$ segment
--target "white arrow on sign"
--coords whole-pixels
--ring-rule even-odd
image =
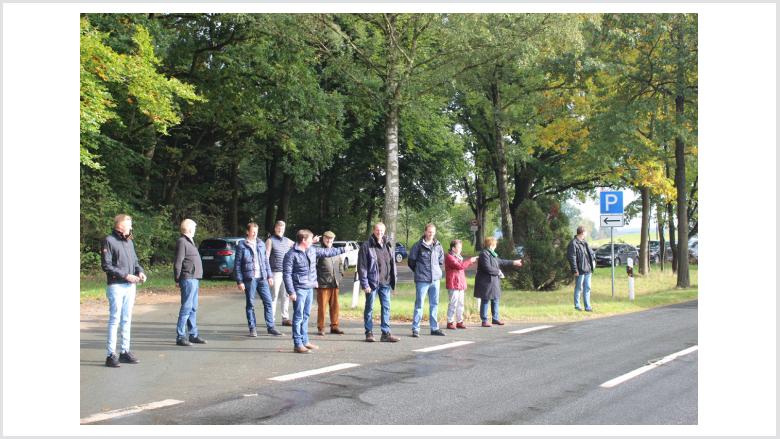
[[[601,226],[610,227],[624,227],[624,219],[623,215],[601,215],[601,219],[600,222]]]

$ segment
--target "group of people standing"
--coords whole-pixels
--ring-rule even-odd
[[[283,336],[273,322],[277,302],[281,303],[282,326],[291,326],[294,353],[307,353],[318,348],[308,337],[309,317],[315,289],[318,306],[317,335],[325,336],[325,309],[329,307],[330,333],[340,335],[338,294],[339,282],[343,275],[341,255],[347,247],[333,248],[335,233],[325,231],[320,247],[313,246],[321,240],[308,229],[298,230],[294,241],[284,236],[286,224],[278,220],[271,235],[265,242],[258,238],[258,224],[251,222],[246,226],[246,238],[236,245],[234,272],[238,287],[246,296],[245,308],[250,337],[257,337],[254,303],[259,295],[263,305],[266,330],[271,336]],[[467,258],[462,255],[462,241],[453,239],[446,254],[436,236],[436,225],[427,224],[422,237],[411,248],[407,264],[414,274],[415,296],[411,336],[419,338],[423,301],[428,298],[430,335],[444,336],[437,319],[440,285],[443,276],[448,293],[447,329],[465,329],[464,310],[466,283],[465,270],[476,262],[477,268],[474,284],[474,297],[480,299],[479,313],[482,327],[504,324],[499,315],[502,269],[522,266],[522,259],[502,260],[496,253],[497,240],[493,237],[485,238],[480,255]],[[106,272],[109,310],[106,366],[119,367],[119,363],[139,363],[138,359],[130,350],[130,329],[137,284],[146,281],[146,276],[137,257],[132,239],[132,218],[122,213],[114,218],[114,230],[102,241],[102,269]],[[357,281],[365,294],[364,317],[365,342],[374,342],[373,323],[373,305],[378,296],[380,304],[380,342],[398,342],[399,338],[392,334],[390,324],[391,293],[396,288],[397,272],[392,243],[385,234],[386,226],[380,222],[374,225],[370,237],[360,245],[357,266]],[[181,236],[177,240],[173,266],[174,278],[181,292],[181,305],[176,328],[176,344],[182,346],[208,343],[199,334],[197,319],[199,280],[204,276],[200,256],[194,241],[196,223],[189,218],[180,223]],[[574,298],[575,308],[580,309],[579,294],[583,290],[585,311],[590,311],[590,276],[595,266],[593,252],[584,240],[584,228],[579,227],[568,249],[567,256],[576,279]],[[115,348],[118,333],[121,337],[119,356]]]

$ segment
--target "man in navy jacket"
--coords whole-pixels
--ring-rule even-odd
[[[259,294],[264,306],[264,315],[268,334],[281,337],[282,333],[275,329],[272,299],[269,285],[273,285],[273,274],[270,267],[266,252],[265,244],[257,237],[258,225],[251,221],[247,226],[246,234],[247,238],[239,242],[236,248],[234,271],[239,289],[246,295],[246,312],[250,337],[257,337],[254,307],[255,296]]]
[[[345,252],[347,247],[335,248],[316,248],[311,245],[319,241],[319,236],[313,237],[311,230],[302,229],[297,232],[295,245],[288,251],[283,260],[283,277],[287,293],[293,304],[292,332],[295,353],[306,353],[319,347],[309,342],[307,331],[313,294],[313,290],[317,285],[317,273],[316,268],[317,258],[335,256]]]

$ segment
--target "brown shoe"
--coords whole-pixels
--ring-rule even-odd
[[[375,342],[375,340],[372,332],[367,332],[365,341],[368,342]]]
[[[464,322],[459,322],[456,324],[456,328],[461,329],[466,329]]]
[[[305,347],[306,348],[310,350],[315,350],[320,348],[318,346],[311,343],[308,343],[304,345]]]
[[[330,333],[333,334],[343,335],[344,333],[345,332],[341,330],[337,327],[333,327],[332,329],[331,327]]]
[[[498,320],[492,320],[492,322],[493,324],[501,326],[501,325],[505,325],[506,324],[502,321]]]
[[[456,329],[456,327],[454,323],[452,322],[448,322],[446,328],[449,329]]]
[[[292,324],[291,320],[285,319],[283,319],[282,322],[282,326],[292,326]]]
[[[297,353],[309,353],[309,349],[303,346],[297,346],[294,348],[294,352]]]
[[[398,342],[400,339],[394,336],[389,333],[383,333],[380,339],[381,342]]]
[[[492,327],[492,325],[490,323],[486,322],[482,322],[481,326],[484,327]]]

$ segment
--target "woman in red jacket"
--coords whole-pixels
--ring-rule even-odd
[[[465,259],[461,256],[462,246],[462,241],[456,239],[451,241],[449,253],[445,256],[446,286],[448,290],[449,298],[449,304],[447,314],[447,329],[466,328],[463,320],[464,304],[464,294],[466,287],[465,269],[477,260],[477,256]],[[455,323],[455,318],[457,318],[457,326]]]

